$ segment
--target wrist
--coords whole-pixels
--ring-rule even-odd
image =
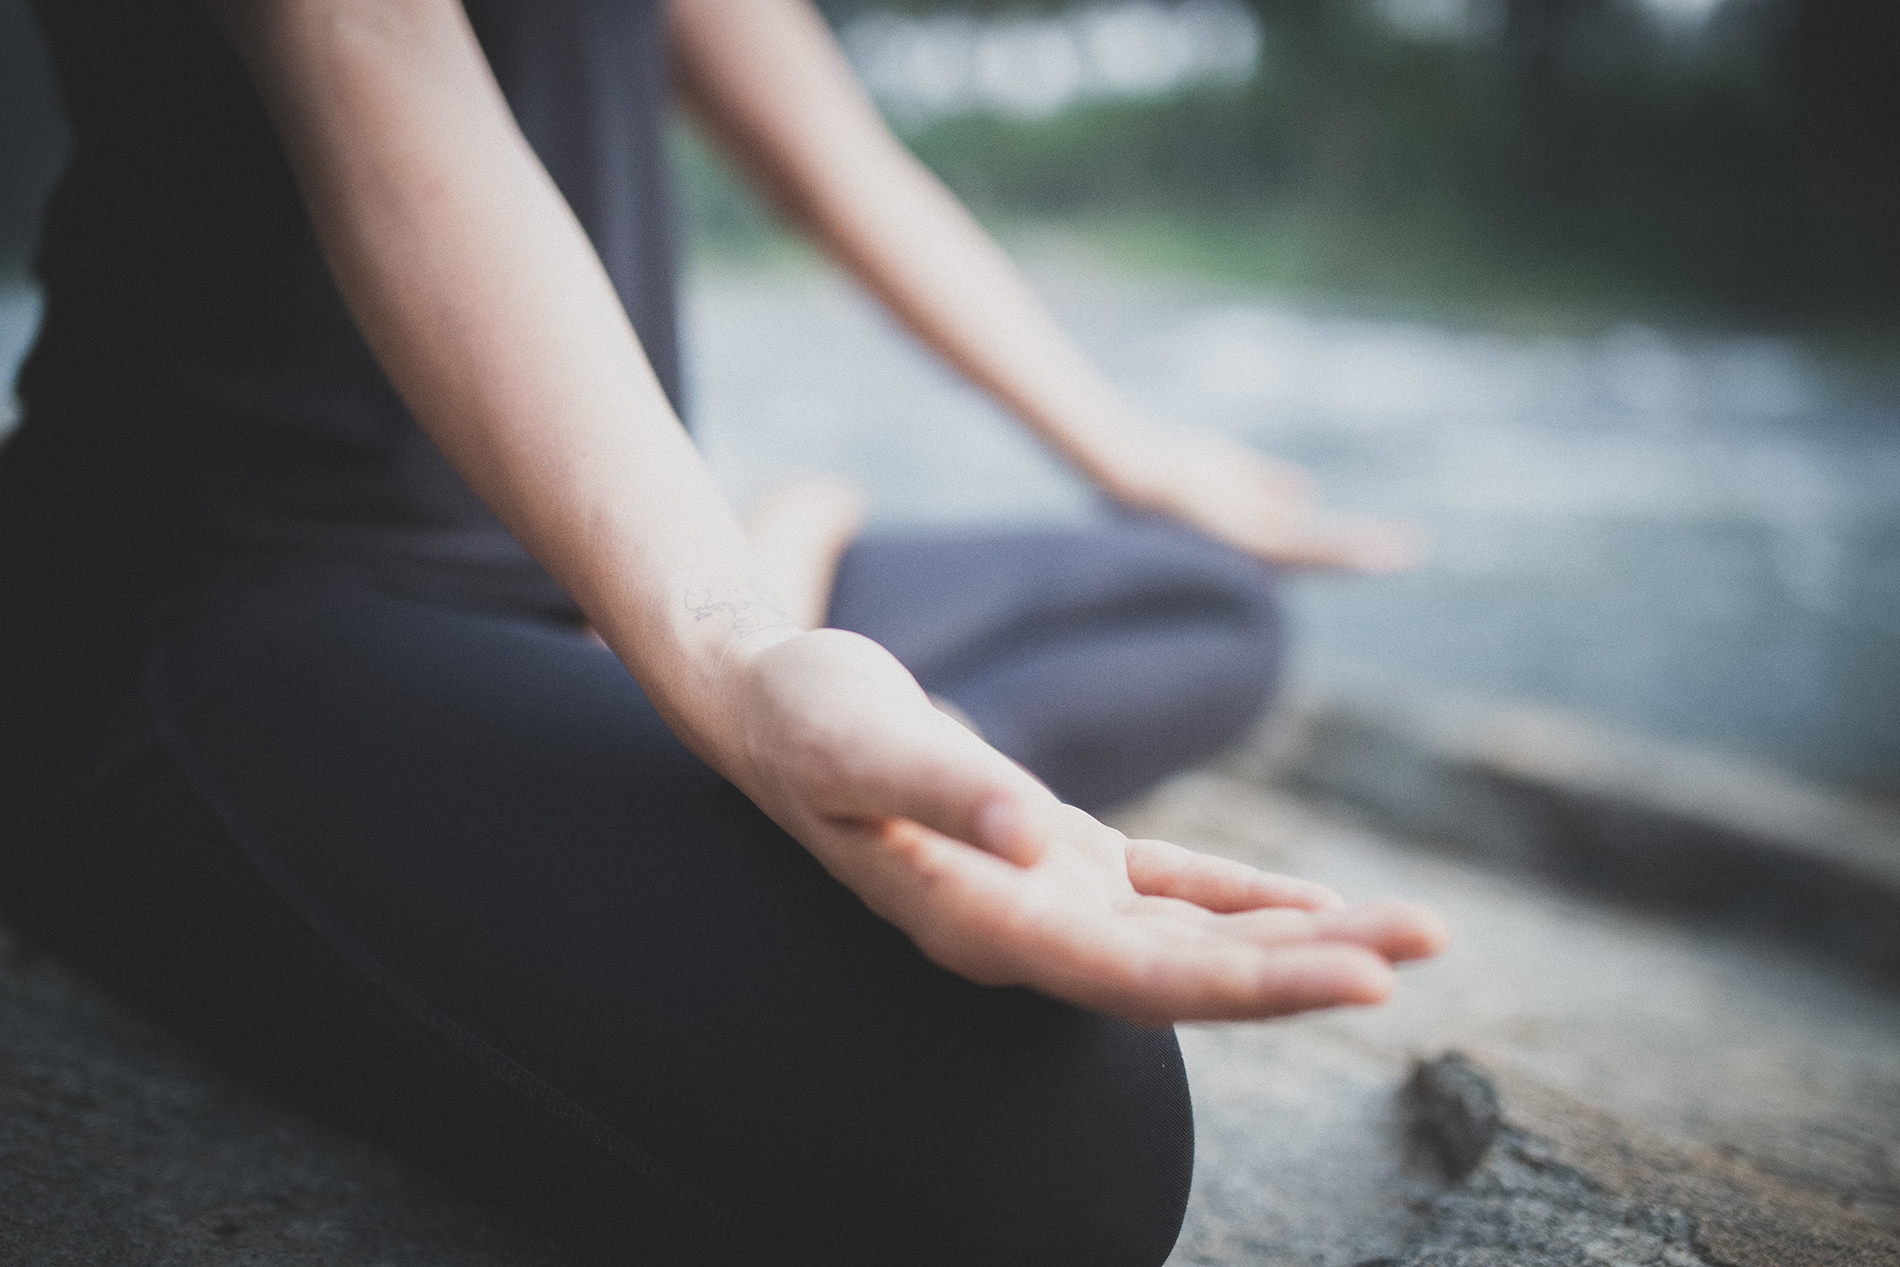
[[[736,582],[723,587],[687,586],[667,598],[594,605],[592,628],[632,674],[671,730],[699,757],[731,777],[733,755],[745,747],[741,738],[749,688],[757,661],[771,649],[804,632],[757,582]]]
[[[1130,509],[1165,509],[1164,482],[1159,476],[1164,454],[1151,425],[1135,414],[1116,398],[1094,402],[1094,407],[1076,417],[1046,421],[1037,428],[1087,480],[1108,498]]]
[[[1172,466],[1166,447],[1144,423],[1121,429],[1113,444],[1103,446],[1087,471],[1092,482],[1104,495],[1123,508],[1136,511],[1170,513],[1176,507],[1175,482],[1171,477]]]
[[[693,622],[692,683],[679,707],[695,737],[686,741],[704,758],[732,777],[727,755],[745,753],[750,745],[744,737],[754,708],[763,659],[776,648],[807,631],[750,586],[737,596],[723,597],[704,591],[687,590],[683,596],[684,608]]]

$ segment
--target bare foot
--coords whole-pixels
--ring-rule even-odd
[[[865,501],[856,483],[838,475],[802,475],[777,483],[756,501],[746,518],[746,529],[766,580],[777,590],[791,616],[808,629],[823,625],[840,556],[862,527]]]

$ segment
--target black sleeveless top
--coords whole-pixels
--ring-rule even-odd
[[[64,522],[76,536],[62,568],[76,581],[92,571],[128,599],[178,589],[208,575],[343,565],[400,590],[562,612],[572,605],[466,488],[414,423],[362,342],[323,264],[284,155],[243,66],[196,0],[37,0],[73,130],[72,158],[49,206],[37,268],[47,299],[43,330],[18,383],[24,419],[5,456],[8,492],[35,501],[38,532]],[[666,60],[657,0],[466,0],[468,14],[522,130],[589,233],[667,391],[680,404],[674,312],[674,235],[663,163]]]

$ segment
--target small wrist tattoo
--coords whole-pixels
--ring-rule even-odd
[[[734,637],[742,638],[759,632],[780,628],[799,629],[800,625],[755,586],[722,597],[712,589],[686,589],[683,595],[685,609],[697,623],[724,616]]]

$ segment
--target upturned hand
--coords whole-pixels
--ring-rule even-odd
[[[1372,574],[1401,572],[1417,566],[1424,554],[1420,534],[1408,526],[1384,521],[1329,513],[1319,504],[1311,478],[1301,467],[1270,457],[1228,436],[1205,430],[1161,431],[1145,431],[1134,445],[1137,455],[1126,464],[1130,469],[1107,490],[1113,498],[1136,508],[1166,514],[1218,540],[1263,560],[1285,566],[1336,569]]]
[[[840,630],[792,635],[750,653],[734,670],[726,711],[733,743],[717,761],[731,778],[878,914],[896,924],[934,963],[984,985],[1020,985],[1148,1026],[1183,1020],[1272,1017],[1327,1006],[1378,1002],[1393,988],[1393,964],[1434,954],[1446,940],[1442,921],[1422,908],[1394,900],[1349,907],[1327,888],[1155,841],[1133,840],[1067,805],[968,730],[936,709],[904,668],[876,643]]]

